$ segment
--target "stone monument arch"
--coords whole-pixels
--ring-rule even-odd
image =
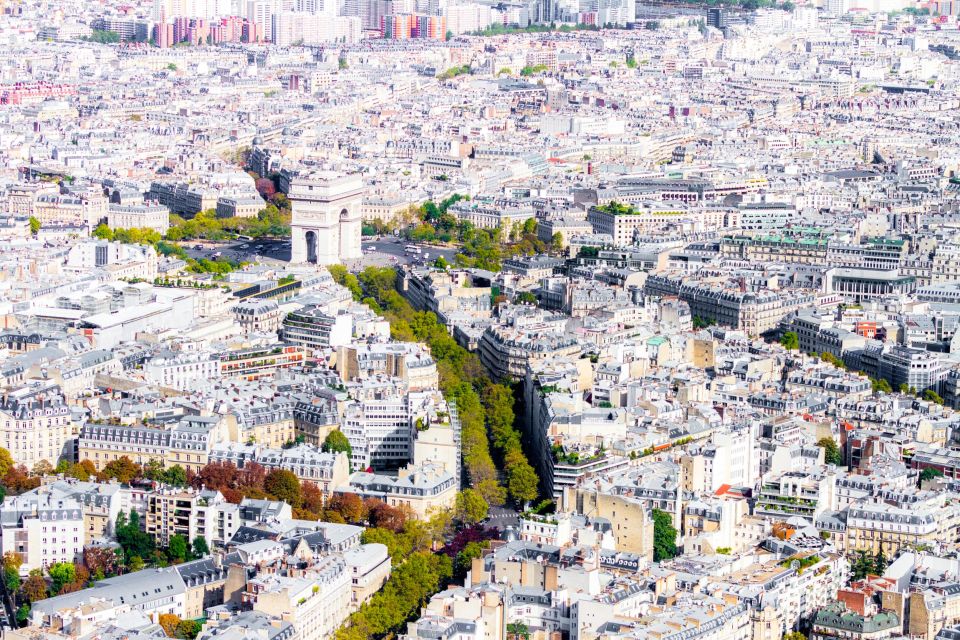
[[[288,196],[292,209],[292,220],[291,224],[292,246],[291,263],[310,263],[322,265],[336,264],[361,258],[361,208],[364,188],[361,176],[357,174],[343,174],[332,172],[322,172],[297,177],[292,180]]]

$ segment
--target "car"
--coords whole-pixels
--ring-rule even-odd
[[[198,244],[194,246],[195,251],[196,250],[203,250],[203,245],[199,244]]]
[[[366,250],[368,253],[372,253],[377,251],[377,248],[374,246],[368,246]]]
[[[248,244],[243,244],[238,248],[243,249],[248,249],[250,245]]]

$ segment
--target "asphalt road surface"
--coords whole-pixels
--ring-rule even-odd
[[[257,239],[249,241],[238,241],[219,243],[194,241],[181,243],[189,256],[196,259],[214,259],[215,254],[219,252],[219,257],[239,261],[279,265],[290,261],[291,247],[289,239]],[[384,237],[380,239],[364,239],[362,243],[363,257],[359,260],[347,265],[350,269],[358,269],[368,266],[389,266],[436,261],[437,256],[443,256],[447,261],[452,263],[457,250],[449,248],[440,248],[424,244],[417,244],[421,249],[422,253],[418,255],[408,255],[404,250],[410,243],[400,238]]]
[[[487,526],[495,527],[502,530],[509,526],[519,529],[519,514],[517,511],[503,507],[490,507],[487,520],[483,524]]]

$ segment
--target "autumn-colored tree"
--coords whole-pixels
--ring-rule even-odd
[[[229,502],[234,504],[238,504],[242,501],[244,496],[239,490],[229,488],[225,488],[220,490],[225,499]]]
[[[238,478],[238,486],[244,489],[263,489],[267,472],[266,468],[259,464],[254,462],[249,462],[240,470]]]
[[[66,476],[75,478],[82,481],[87,481],[97,473],[96,467],[93,462],[87,459],[84,459],[77,463],[70,466],[66,472]]]
[[[323,511],[320,519],[325,522],[340,524],[345,524],[346,522],[342,516],[339,512],[331,509],[327,509]]]
[[[367,517],[367,512],[365,503],[357,494],[351,493],[337,493],[329,501],[329,509],[338,513],[344,521],[352,523],[360,523],[365,521]]]
[[[160,614],[158,618],[158,623],[169,638],[175,638],[178,627],[182,621],[180,617],[174,614],[168,613]]]
[[[5,477],[10,470],[15,466],[11,455],[8,450],[4,448],[0,448],[0,477]]]
[[[50,475],[55,472],[55,468],[49,461],[45,460],[39,460],[34,466],[32,470],[33,475],[40,476]]]
[[[273,181],[268,178],[260,178],[255,181],[255,186],[259,194],[265,199],[270,199],[276,192],[276,187]]]
[[[324,500],[322,492],[316,483],[305,481],[301,483],[301,496],[303,509],[314,514],[320,514],[324,507]]]
[[[388,529],[395,532],[401,532],[407,519],[406,515],[401,509],[393,507],[381,501],[372,499],[365,502],[369,514],[368,519],[373,526]]]
[[[3,484],[9,492],[17,494],[37,488],[40,484],[40,478],[31,475],[26,467],[22,464],[11,467],[3,479]]]
[[[24,582],[21,588],[21,592],[26,599],[32,603],[48,598],[48,590],[47,583],[39,572],[31,572],[30,576]]]
[[[94,578],[99,579],[115,575],[119,573],[120,561],[116,551],[112,548],[104,547],[88,547],[84,549],[83,558],[84,563]]]
[[[115,479],[122,483],[127,484],[142,475],[142,468],[125,455],[107,463],[99,474],[102,479]]]
[[[23,563],[23,560],[19,553],[10,551],[3,554],[3,569],[11,569],[18,572]]]
[[[228,461],[216,461],[205,465],[197,474],[194,478],[194,488],[204,487],[213,490],[218,490],[222,492],[226,489],[231,489],[236,488],[236,483],[238,479],[238,469],[234,464]]]

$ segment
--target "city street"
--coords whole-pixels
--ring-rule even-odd
[[[483,523],[487,526],[497,527],[501,531],[508,527],[519,528],[519,513],[512,509],[504,507],[498,507],[490,506],[488,513],[488,519]]]
[[[290,239],[257,239],[249,241],[216,242],[185,241],[181,243],[189,256],[196,259],[215,259],[215,253],[221,253],[218,257],[243,262],[259,262],[265,264],[281,265],[290,261]],[[451,264],[457,252],[454,248],[439,248],[435,246],[407,242],[401,238],[385,237],[379,239],[365,238],[362,242],[363,256],[359,263],[348,264],[347,267],[353,269],[371,266],[393,266],[414,263],[426,256],[426,261],[433,262],[439,256],[443,256]],[[406,254],[405,249],[409,244],[414,244],[420,248],[422,252],[418,257]]]

